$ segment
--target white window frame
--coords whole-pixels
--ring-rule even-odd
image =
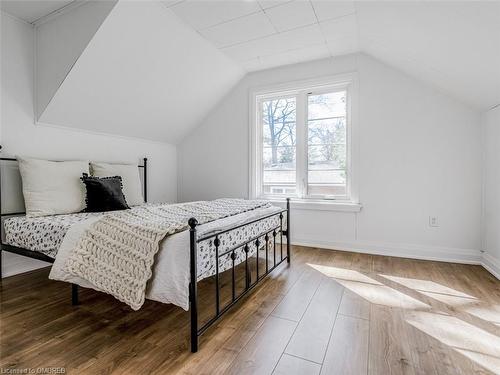
[[[249,142],[250,157],[249,162],[249,190],[251,198],[257,198],[274,200],[283,199],[283,195],[263,195],[262,190],[262,128],[259,103],[264,100],[291,95],[297,97],[296,109],[297,133],[296,167],[297,181],[301,175],[304,180],[297,184],[298,193],[294,201],[313,202],[315,207],[320,203],[343,203],[348,205],[353,204],[358,206],[359,201],[357,172],[358,158],[357,110],[358,106],[358,81],[356,72],[338,75],[294,82],[250,89],[249,96]],[[343,197],[313,196],[307,196],[307,172],[308,168],[307,153],[307,123],[308,116],[306,102],[308,95],[335,91],[347,89],[347,196]]]

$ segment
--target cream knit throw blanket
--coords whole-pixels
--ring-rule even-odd
[[[91,225],[83,234],[65,264],[66,271],[71,274],[82,278],[94,285],[97,289],[110,294],[121,301],[129,305],[132,309],[137,310],[142,306],[145,300],[146,286],[152,275],[152,268],[155,256],[159,249],[159,243],[165,236],[187,229],[188,218],[195,217],[200,224],[263,207],[269,207],[269,203],[262,201],[234,199],[218,199],[220,200],[194,202],[179,204],[164,204],[146,205],[127,210],[108,213]]]

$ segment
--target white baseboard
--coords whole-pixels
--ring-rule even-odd
[[[446,262],[470,264],[482,264],[482,258],[480,250],[430,246],[423,245],[403,244],[385,243],[365,241],[341,242],[314,242],[304,239],[294,238],[291,244],[296,245],[321,248],[344,251],[349,251],[361,253],[425,260],[441,261]]]
[[[500,260],[497,259],[493,257],[487,253],[483,253],[483,257],[481,265],[489,272],[493,275],[498,279],[500,280]]]

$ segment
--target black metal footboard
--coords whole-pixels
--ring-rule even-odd
[[[198,221],[194,218],[189,219],[190,233],[190,284],[189,288],[191,329],[191,349],[193,353],[197,352],[199,336],[203,334],[206,330],[272,271],[286,260],[289,264],[291,259],[290,250],[290,199],[287,198],[285,209],[249,222],[231,228],[198,238],[197,233]],[[215,249],[215,315],[199,328],[198,299],[198,287],[197,283],[198,273],[197,266],[198,244],[212,238]],[[279,224],[267,229],[256,236],[247,239],[221,252],[219,251],[221,243],[220,236],[245,226],[261,222],[275,216],[279,216]],[[220,302],[220,273],[219,258],[229,255],[232,261],[231,272],[231,301],[221,309]],[[245,284],[244,289],[240,294],[236,295],[235,263],[236,253],[241,248],[244,252]],[[256,278],[252,283],[249,265],[249,245],[255,245],[257,257],[256,264]],[[263,244],[263,238],[266,255],[264,270],[259,270],[259,250]],[[277,256],[276,237],[280,235],[279,252],[279,260]],[[286,229],[283,228],[283,222],[284,214],[286,214]],[[272,245],[272,259],[269,259],[269,249]],[[283,243],[283,235],[287,238],[286,244]],[[283,250],[285,244],[285,253]]]

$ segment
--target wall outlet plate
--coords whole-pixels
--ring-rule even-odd
[[[438,217],[436,216],[429,216],[429,226],[432,227],[439,227]]]

